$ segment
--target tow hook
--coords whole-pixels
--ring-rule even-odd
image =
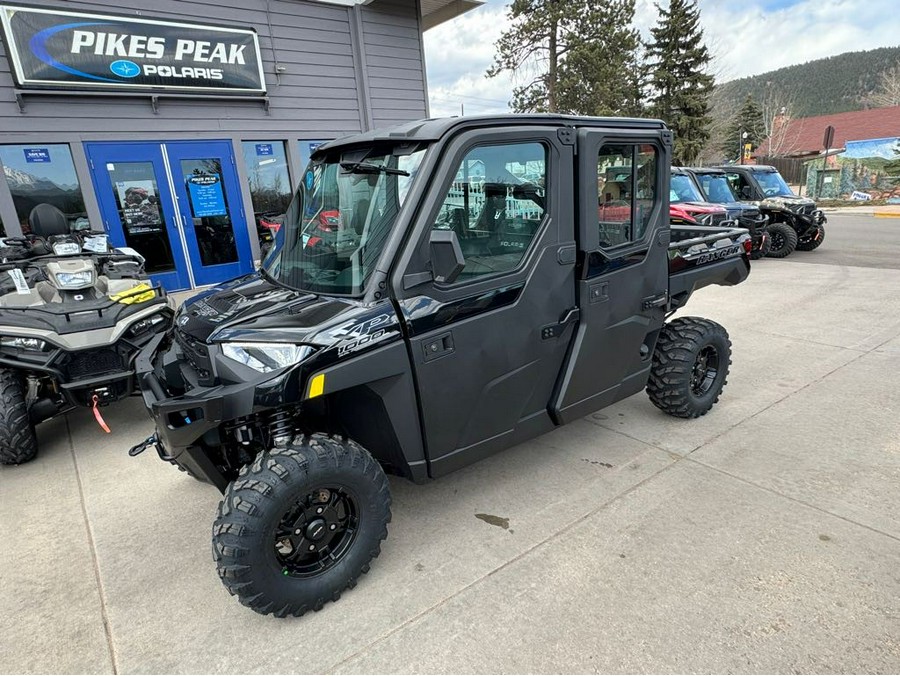
[[[134,457],[139,455],[149,447],[153,447],[159,452],[158,440],[157,435],[154,433],[142,442],[132,447],[128,452],[129,456]]]

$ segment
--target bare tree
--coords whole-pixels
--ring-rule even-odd
[[[804,124],[803,119],[793,120],[793,112],[796,106],[792,95],[776,88],[771,83],[767,82],[761,103],[767,144],[766,154],[773,157],[786,156],[797,150],[798,139]]]
[[[874,108],[896,106],[900,106],[900,62],[898,64],[881,72],[879,80],[878,88],[868,96],[863,99],[863,103],[869,107]]]
[[[709,127],[710,137],[696,160],[700,166],[715,165],[726,161],[739,159],[739,149],[736,145],[733,149],[725,148],[729,127],[738,107],[734,100],[729,97],[723,95],[721,88],[717,87],[714,91],[711,100],[710,115],[711,121]]]

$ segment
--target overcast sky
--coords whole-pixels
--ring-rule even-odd
[[[858,51],[900,44],[900,0],[700,0],[701,18],[708,44],[715,58],[713,70],[720,82],[849,51]],[[507,76],[485,79],[484,74],[493,61],[494,43],[508,23],[506,17],[507,0],[487,0],[484,6],[424,33],[432,116],[458,115],[464,103],[466,115],[506,111],[513,84]],[[636,24],[646,38],[657,16],[652,0],[636,0]]]

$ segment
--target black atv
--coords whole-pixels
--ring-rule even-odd
[[[155,335],[165,332],[173,315],[173,306],[161,287],[149,285],[140,255],[130,250],[119,250],[109,247],[105,233],[70,233],[64,214],[50,204],[39,204],[30,212],[30,237],[0,239],[0,465],[15,465],[34,459],[38,451],[35,425],[75,406],[92,408],[99,423],[105,427],[99,408],[136,392],[133,361],[139,349]]]
[[[769,217],[770,247],[767,256],[775,258],[783,258],[791,254],[794,250],[811,251],[819,247],[824,240],[826,217],[813,200],[795,195],[775,167],[763,165],[730,165],[717,168],[724,170],[734,192],[741,200],[757,203],[762,213]]]
[[[673,173],[684,173],[691,177],[706,201],[722,205],[726,209],[729,218],[734,220],[740,227],[747,228],[751,235],[753,246],[750,259],[756,260],[767,255],[770,247],[770,239],[767,228],[769,217],[761,212],[759,206],[750,202],[738,201],[724,172],[718,169],[686,167],[687,168],[673,168]]]
[[[213,553],[222,582],[243,604],[262,614],[299,615],[336,599],[368,569],[387,534],[391,501],[385,472],[425,483],[646,389],[654,406],[678,418],[706,415],[720,396],[731,363],[731,343],[723,326],[698,316],[665,320],[702,286],[739,284],[748,276],[751,241],[744,228],[702,226],[670,227],[667,212],[672,135],[660,121],[532,115],[428,120],[348,137],[318,147],[287,213],[280,242],[259,272],[202,293],[181,307],[170,334],[155,338],[139,355],[137,367],[146,405],[156,423],[156,433],[130,451],[134,456],[148,448],[224,493],[213,527]],[[633,166],[622,185],[599,187],[608,167]],[[322,213],[339,214],[340,236],[322,237]]]

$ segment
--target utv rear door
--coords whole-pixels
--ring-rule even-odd
[[[578,141],[579,201],[578,230],[580,269],[577,287],[580,322],[551,407],[554,418],[561,423],[570,422],[641,390],[648,379],[653,349],[663,322],[668,289],[668,246],[670,235],[668,222],[670,133],[607,133],[597,130],[580,130]]]
[[[559,140],[557,127],[518,128],[465,131],[444,148],[439,171],[433,176],[426,203],[392,284],[410,334],[411,359],[417,381],[430,474],[438,477],[519,441],[554,428],[547,408],[576,323],[573,175],[573,147]],[[450,284],[431,280],[429,240],[434,232],[442,239],[457,238],[465,263],[460,276]]]

